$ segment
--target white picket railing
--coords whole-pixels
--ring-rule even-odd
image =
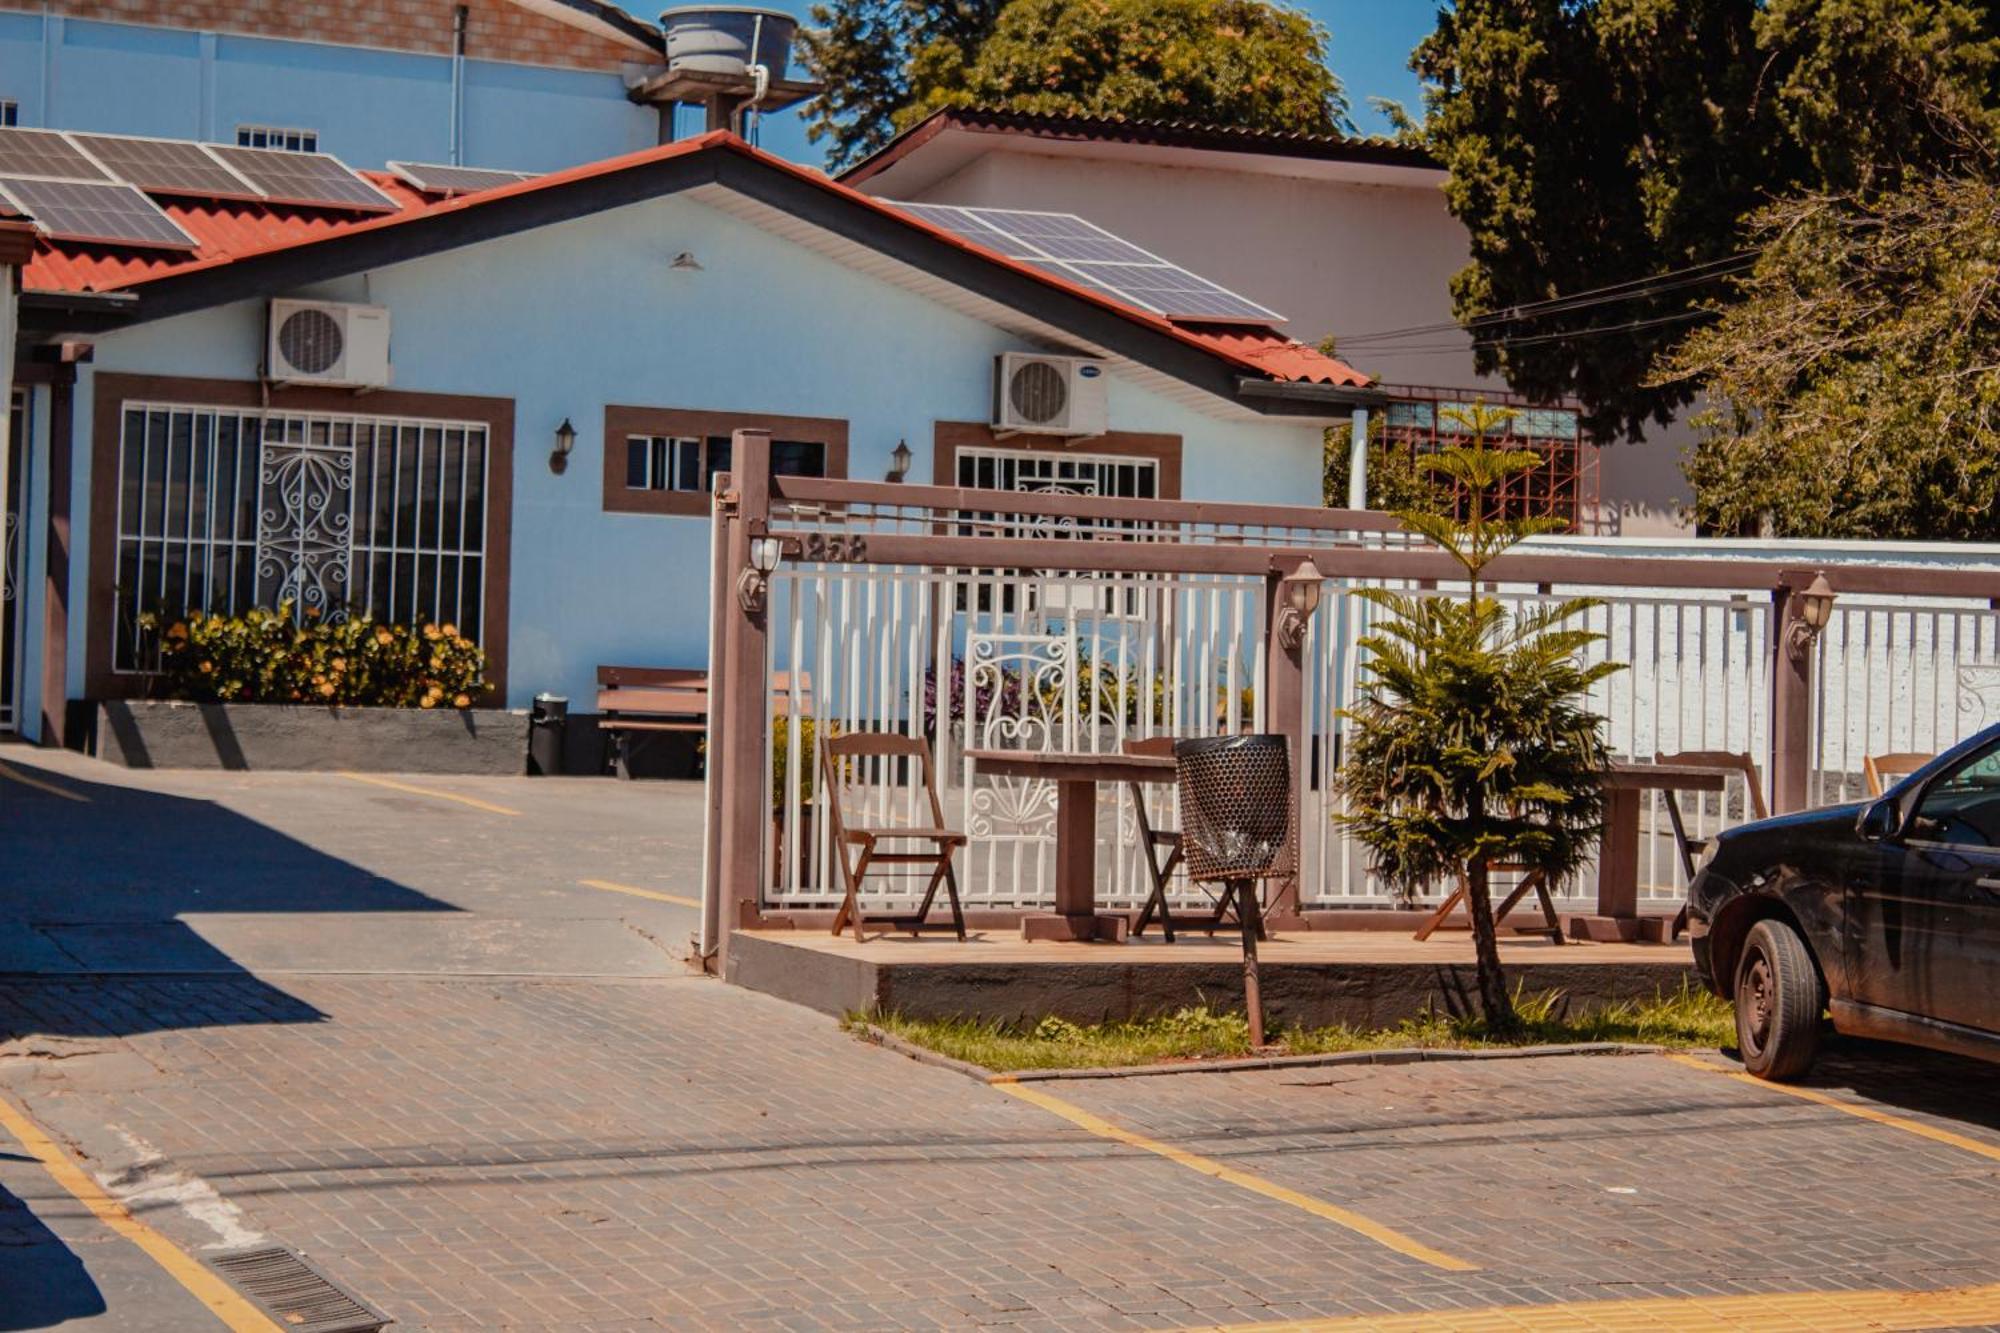
[[[811,755],[795,717],[835,730],[893,729],[931,742],[945,810],[972,838],[958,868],[969,906],[1040,907],[1053,901],[1055,810],[1053,784],[981,774],[964,757],[968,747],[1114,752],[1130,739],[1263,729],[1264,579],[1245,575],[1033,573],[800,562],[783,565],[771,582],[768,669],[783,686],[771,712],[786,781],[766,771],[774,799],[774,842],[767,907],[827,907],[839,900],[819,779],[798,780]],[[1770,589],[1660,593],[1581,585],[1553,590],[1502,586],[1497,594],[1516,611],[1566,595],[1598,598],[1582,621],[1602,636],[1590,656],[1627,666],[1595,688],[1614,757],[1639,763],[1693,749],[1748,754],[1769,783],[1774,612]],[[1862,759],[1892,751],[1938,751],[2000,717],[2000,610],[1963,600],[1928,603],[1844,595],[1818,647],[1811,796],[1822,802],[1860,796]],[[1331,579],[1306,643],[1303,734],[1310,739],[1309,786],[1302,801],[1301,900],[1306,907],[1369,906],[1389,901],[1357,843],[1342,830],[1333,775],[1343,752],[1347,708],[1366,670],[1362,640],[1377,612]],[[1098,898],[1109,907],[1137,906],[1148,889],[1128,790],[1099,786]],[[875,761],[850,776],[850,821],[911,826],[931,822],[919,779],[906,766]],[[1640,891],[1658,901],[1680,896],[1685,880],[1660,793],[1652,793],[1642,815]],[[1679,797],[1691,833],[1700,837],[1753,816],[1760,802],[1736,782],[1726,792]],[[1143,793],[1158,824],[1175,827],[1170,785]],[[1587,899],[1595,874],[1586,870],[1561,896]],[[908,529],[914,518],[876,514],[871,521]],[[1107,530],[1095,536],[1145,540],[1154,534]],[[870,889],[897,900],[895,884]]]

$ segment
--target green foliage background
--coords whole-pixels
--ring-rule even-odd
[[[939,108],[952,106],[1197,122],[1288,132],[1329,133],[1351,130],[1341,85],[1326,64],[1328,32],[1301,12],[1256,0],[1015,0],[1005,5],[953,0],[824,0],[811,9],[816,31],[801,36],[806,63],[828,90],[807,105],[812,141],[827,143],[829,168],[848,166]]]

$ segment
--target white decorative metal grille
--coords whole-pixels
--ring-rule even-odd
[[[362,608],[390,622],[448,621],[476,640],[483,620],[488,440],[482,423],[325,413],[263,412],[179,404],[125,403],[121,416],[115,665],[124,672],[145,666],[137,617],[150,609],[235,612],[292,599],[301,616],[310,608],[334,618]]]

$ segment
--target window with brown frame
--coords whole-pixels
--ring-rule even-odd
[[[772,433],[772,467],[775,475],[845,478],[847,466],[847,424],[845,420],[717,411],[610,406],[605,411],[603,508],[608,512],[706,516],[716,475],[730,471],[733,430],[762,428]]]

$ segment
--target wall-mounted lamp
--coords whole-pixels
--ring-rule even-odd
[[[889,481],[899,483],[905,481],[909,470],[913,463],[914,457],[905,440],[900,440],[891,455],[891,469],[888,477]]]
[[[569,456],[573,449],[577,434],[570,420],[566,416],[555,431],[553,448],[549,458],[549,468],[554,475],[562,475],[566,470]]]
[[[1816,574],[1810,585],[1795,595],[1798,603],[1798,618],[1792,621],[1788,629],[1785,644],[1788,655],[1795,662],[1805,661],[1817,639],[1830,621],[1835,595],[1823,572]]]
[[[1323,577],[1311,559],[1307,558],[1280,581],[1280,604],[1277,631],[1280,644],[1285,651],[1295,653],[1303,646],[1308,625],[1321,600]]]
[[[762,537],[751,539],[749,546],[749,565],[740,572],[737,583],[737,592],[739,604],[745,613],[753,616],[761,614],[767,605],[769,578],[778,566],[784,548],[779,538]]]

